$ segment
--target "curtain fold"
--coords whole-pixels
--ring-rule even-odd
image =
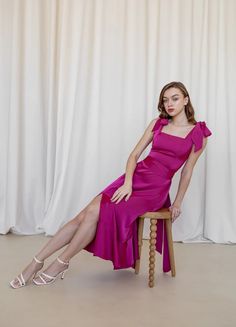
[[[191,182],[184,199],[181,215],[173,225],[174,241],[236,243],[236,211],[234,199],[236,194],[236,174],[234,168],[236,164],[235,141],[236,135],[234,110],[236,78],[235,72],[236,56],[235,20],[236,4],[235,0],[177,0],[173,1],[157,0],[11,0],[0,0],[0,101],[1,105],[0,136],[1,165],[0,170],[0,233],[39,234],[54,235],[61,226],[81,211],[103,187],[125,172],[126,160],[150,121],[159,115],[156,108],[160,91],[165,84],[175,80],[183,82],[188,89],[198,120],[206,122],[212,133],[205,151],[195,166]],[[177,190],[180,172],[174,176],[171,193],[172,200]],[[150,145],[141,156],[139,160],[143,159],[149,151]]]

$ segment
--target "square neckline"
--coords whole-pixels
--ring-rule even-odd
[[[162,130],[164,126],[163,125],[160,131],[161,134],[164,134],[168,136],[174,137],[185,140],[192,132],[195,128],[197,126],[198,122],[197,122],[191,130],[190,133],[189,131],[185,137],[182,137],[175,135],[164,132]],[[168,123],[167,125],[169,124],[169,120],[168,119]]]

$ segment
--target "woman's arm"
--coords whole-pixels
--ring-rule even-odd
[[[125,179],[124,183],[130,185],[132,185],[132,179],[134,171],[136,167],[137,162],[140,156],[146,147],[149,145],[153,138],[153,134],[152,130],[157,120],[158,119],[153,119],[150,123],[139,141],[133,150],[130,154],[127,161],[126,168]]]
[[[190,182],[193,171],[193,169],[199,157],[204,150],[206,146],[207,142],[207,138],[203,138],[203,145],[201,149],[196,152],[194,152],[194,146],[181,172],[181,175],[176,196],[172,206],[171,205],[170,209],[172,212],[172,221],[174,221],[179,215],[181,213],[180,208],[185,194]]]
[[[112,202],[117,201],[116,203],[120,202],[124,196],[126,196],[125,200],[127,201],[131,195],[132,191],[132,180],[135,168],[136,168],[137,162],[140,156],[146,147],[149,145],[153,138],[153,134],[152,130],[157,120],[158,119],[153,119],[148,126],[145,131],[143,135],[135,147],[132,151],[129,156],[126,164],[126,168],[124,184],[119,188],[115,191],[111,199]]]

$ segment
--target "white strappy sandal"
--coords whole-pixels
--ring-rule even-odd
[[[51,276],[43,272],[37,275],[41,280],[42,282],[37,281],[34,279],[33,278],[33,283],[38,286],[51,284],[51,283],[55,282],[56,279],[60,276],[61,276],[61,279],[64,279],[65,274],[68,269],[69,263],[66,263],[62,261],[58,256],[56,259],[59,263],[60,263],[68,267],[64,270],[60,272],[55,276]],[[45,277],[51,280],[48,280],[50,281],[45,280],[44,276]]]
[[[17,289],[27,285],[27,281],[26,283],[22,273],[20,275],[15,278],[10,282],[10,286],[15,289]],[[45,262],[38,260],[35,256],[33,259],[38,263],[42,264]],[[38,268],[38,271],[34,273],[33,278],[34,278],[36,274],[42,267],[42,265],[39,270]],[[17,280],[18,280],[18,284],[16,285],[13,283]]]

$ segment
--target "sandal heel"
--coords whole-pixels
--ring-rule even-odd
[[[65,275],[65,274],[67,270],[63,271],[63,272],[61,276],[61,279],[64,279]]]

